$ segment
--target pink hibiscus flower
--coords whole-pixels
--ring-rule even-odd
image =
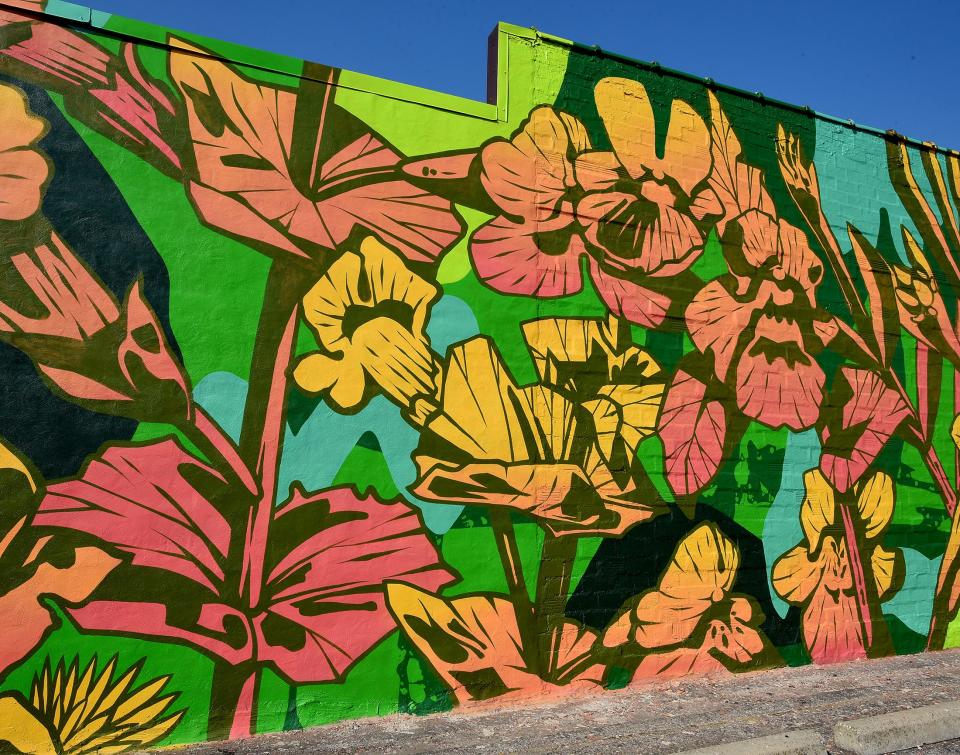
[[[594,89],[598,110],[614,150],[593,152],[584,125],[572,116],[545,106],[536,108],[511,139],[491,142],[481,152],[481,183],[501,214],[480,228],[471,240],[471,253],[478,276],[499,292],[556,298],[582,290],[581,258],[587,256],[595,289],[612,312],[649,328],[663,322],[671,302],[667,295],[650,287],[653,282],[685,271],[699,256],[705,241],[703,220],[720,211],[720,202],[706,181],[711,169],[710,134],[702,118],[681,100],[674,101],[663,157],[656,156],[654,111],[642,84],[624,79],[603,79]]]

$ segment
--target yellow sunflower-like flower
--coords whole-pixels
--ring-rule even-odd
[[[665,378],[658,364],[648,352],[631,342],[629,328],[619,319],[612,316],[605,320],[546,318],[531,321],[523,325],[524,336],[543,385],[559,391],[586,409],[595,424],[598,448],[607,464],[617,464],[617,440],[622,439],[627,458],[632,457],[643,440],[654,434],[665,391]]]
[[[304,315],[323,350],[300,359],[292,374],[296,382],[305,392],[323,395],[339,409],[346,412],[359,410],[379,389],[403,407],[408,407],[417,396],[433,396],[436,391],[437,364],[424,331],[430,307],[440,293],[436,287],[407,268],[400,257],[373,237],[368,237],[361,243],[359,252],[347,252],[339,258],[305,296],[303,302]]]
[[[29,702],[15,692],[0,696],[0,741],[6,741],[19,752],[40,755],[108,755],[142,749],[162,739],[176,727],[183,715],[183,711],[164,716],[178,695],[161,693],[171,677],[163,675],[134,690],[133,685],[141,669],[141,663],[131,667],[117,679],[113,679],[117,661],[114,656],[98,674],[95,656],[81,672],[76,658],[67,668],[62,661],[53,670],[48,661],[34,681]]]

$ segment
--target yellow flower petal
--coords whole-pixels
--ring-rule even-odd
[[[645,169],[659,165],[655,143],[656,135],[653,108],[644,86],[638,82],[620,78],[604,78],[596,86],[594,92],[598,112],[618,159],[631,177],[638,178],[644,173]]]
[[[836,512],[835,496],[833,488],[820,471],[816,468],[804,473],[805,497],[801,506],[800,521],[811,553],[815,552],[819,546],[821,534],[824,529],[834,523]]]
[[[794,605],[801,605],[805,603],[819,583],[821,578],[821,569],[819,563],[810,559],[809,553],[804,545],[798,545],[779,558],[775,563],[772,570],[772,584],[775,591],[782,599]]]
[[[905,566],[902,551],[896,549],[889,551],[879,546],[874,549],[871,558],[871,564],[879,598],[882,601],[889,600],[902,585],[905,574]]]
[[[330,389],[343,373],[343,360],[339,360],[317,353],[304,356],[297,364],[293,371],[293,379],[301,389],[310,393],[319,393]]]
[[[477,460],[527,461],[531,457],[524,438],[524,429],[534,426],[536,420],[531,411],[521,418],[518,412],[523,409],[515,400],[519,390],[505,368],[499,355],[486,337],[478,336],[450,349],[441,391],[441,410],[428,426],[431,431]]]
[[[24,482],[29,486],[32,492],[36,493],[38,489],[37,484],[30,471],[26,465],[12,448],[0,436],[0,472],[7,470],[11,471],[20,475],[24,478]]]
[[[618,407],[623,424],[621,432],[624,440],[631,453],[635,453],[640,442],[654,433],[663,399],[665,386],[660,382],[643,385],[613,385],[603,386],[597,393],[607,398]]]
[[[41,138],[47,131],[47,121],[31,112],[25,94],[16,87],[6,84],[0,84],[0,152],[5,152],[31,146]]]
[[[29,755],[51,755],[57,752],[57,747],[48,729],[17,695],[9,693],[0,697],[0,742],[6,741],[19,752]]]
[[[875,472],[866,482],[859,485],[857,492],[857,506],[864,525],[867,539],[874,539],[878,537],[891,521],[894,509],[894,485],[890,476],[882,472]]]
[[[666,138],[663,163],[665,172],[677,180],[687,195],[691,195],[695,187],[705,179],[710,171],[712,160],[710,152],[711,142],[709,130],[700,115],[686,102],[674,99],[671,109],[670,121]]]

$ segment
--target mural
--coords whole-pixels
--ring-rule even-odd
[[[803,111],[502,26],[499,44],[510,46],[509,92],[480,114],[383,82],[365,87],[348,72],[278,59],[108,16],[77,25],[37,0],[0,6],[0,617],[0,742],[17,752],[109,752],[290,729],[352,717],[610,688],[638,681],[885,656],[960,644],[957,375],[960,367],[960,154],[851,128]]]

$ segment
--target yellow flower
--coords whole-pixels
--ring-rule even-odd
[[[773,588],[783,600],[803,608],[803,630],[807,647],[815,663],[826,663],[865,657],[867,644],[863,622],[871,619],[859,615],[852,570],[860,566],[851,562],[850,552],[835,491],[819,469],[812,469],[804,475],[806,494],[799,516],[806,539],[774,563],[772,574]],[[902,553],[897,549],[889,551],[880,546],[881,535],[891,521],[894,509],[894,487],[892,479],[884,473],[876,472],[869,479],[854,486],[856,516],[851,516],[851,524],[857,529],[864,566],[869,566],[878,599],[884,601],[891,598],[901,583],[904,569]]]
[[[553,388],[585,408],[593,418],[599,450],[608,464],[622,463],[632,458],[641,442],[655,432],[665,388],[664,376],[651,354],[630,342],[630,329],[612,315],[608,320],[543,318],[523,324],[524,336],[543,384]],[[625,458],[616,458],[618,438],[624,442]]]
[[[77,755],[106,755],[142,749],[160,740],[172,731],[183,716],[183,711],[163,717],[178,695],[160,695],[170,676],[159,677],[136,689],[131,689],[142,665],[135,665],[114,681],[116,656],[97,674],[95,656],[81,672],[76,658],[67,669],[61,661],[53,671],[48,661],[33,682],[30,701],[15,693],[0,695],[0,741],[7,741],[21,753]]]
[[[575,398],[548,385],[517,386],[491,341],[480,335],[449,349],[438,399],[438,410],[427,419],[419,447],[413,454],[421,476],[410,490],[426,501],[510,507],[529,513],[554,535],[621,535],[634,525],[662,513],[663,504],[638,490],[626,458],[617,469],[604,460],[603,444],[614,439],[598,440],[595,422],[577,410]]]
[[[46,158],[35,146],[47,130],[47,122],[31,112],[25,94],[16,87],[0,83],[0,220],[17,221],[26,219],[35,213],[41,205],[43,183],[48,179],[49,169]]]
[[[303,298],[304,315],[324,352],[306,355],[295,367],[292,377],[304,391],[322,394],[342,411],[356,411],[368,401],[378,388],[403,407],[409,407],[417,396],[434,396],[437,366],[424,331],[430,307],[439,294],[436,287],[408,269],[398,255],[373,237],[367,237],[361,244],[359,252],[348,252],[342,255]]]

